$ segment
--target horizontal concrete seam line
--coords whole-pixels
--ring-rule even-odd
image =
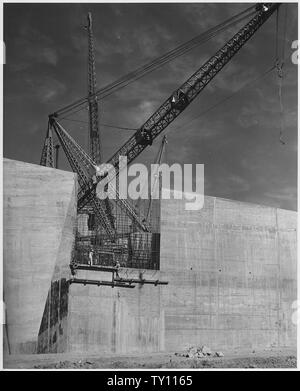
[[[265,308],[267,308],[271,311],[277,310],[277,305],[276,302],[273,308],[268,305],[252,305],[248,304],[242,305],[221,305],[221,307],[225,308],[232,307],[236,307],[240,306],[239,311],[243,309],[246,310],[251,310],[254,308],[255,308],[259,307],[261,311],[264,310],[265,312]],[[175,305],[177,306],[173,308],[165,307],[165,305],[161,306],[164,307],[169,311],[173,311],[171,310],[177,311],[187,307],[185,306],[187,305],[183,304],[181,305]],[[191,305],[189,307],[190,311],[193,311],[193,313],[197,312],[197,308],[199,308],[199,306]],[[203,307],[214,307],[217,305],[215,304],[208,305],[210,304],[206,305],[203,305]],[[288,300],[287,304],[289,302]]]
[[[221,259],[225,262],[232,263],[239,263],[242,265],[251,265],[256,264],[262,266],[270,265],[275,266],[276,266],[276,264],[270,263],[263,263],[262,264],[263,260],[259,260],[255,261],[251,260],[251,264],[248,260],[250,258],[243,260],[235,260],[231,258],[229,259],[224,259],[224,257]],[[195,258],[190,258],[188,262],[189,262],[190,265],[192,262],[199,262],[200,266],[203,262],[209,262],[209,260],[203,260]],[[163,254],[162,256],[162,260],[166,259],[174,261],[174,256],[168,255],[167,256]],[[177,259],[176,257],[176,261],[181,262],[180,256],[179,255]],[[193,250],[202,251],[204,250],[200,248],[199,248]],[[218,259],[214,260],[217,264]],[[187,272],[190,269],[186,269]],[[176,268],[176,263],[174,265]],[[182,268],[182,263],[181,265],[181,270]],[[213,263],[211,262],[212,263],[212,267],[213,267]],[[184,246],[183,249],[185,249]],[[170,270],[172,270],[171,267]]]
[[[178,332],[179,331],[191,331],[195,330],[218,331],[222,330],[223,331],[229,331],[233,332],[238,331],[243,331],[247,332],[254,331],[271,331],[278,332],[278,328],[238,328],[234,327],[230,328],[198,328],[200,327],[185,328],[179,327],[181,328],[176,328],[166,327],[166,330],[169,331],[174,331]]]
[[[192,313],[190,314],[177,314],[179,315],[165,314],[166,319],[167,318],[182,317],[193,318],[191,317],[210,316],[220,316],[224,317],[229,316],[237,316],[250,318],[255,317],[260,318],[260,317],[264,319],[269,319],[274,318],[271,316],[264,316],[260,314],[253,315],[252,313],[251,315],[245,314],[241,314],[243,315],[236,313],[237,314],[227,313],[212,313],[196,314]],[[274,317],[275,319],[277,319],[275,315]]]

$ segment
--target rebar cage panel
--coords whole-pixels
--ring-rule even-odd
[[[160,250],[160,199],[153,199],[147,220],[148,224],[151,228],[151,232],[143,232],[139,230],[131,220],[117,204],[113,199],[109,201],[110,210],[113,217],[113,222],[115,229],[115,240],[113,241],[109,238],[104,229],[96,226],[94,216],[87,208],[79,213],[77,217],[77,228],[75,245],[72,262],[79,264],[91,264],[91,251],[93,252],[92,257],[92,261],[93,265],[115,266],[118,262],[121,267],[126,267],[159,270]],[[149,206],[150,200],[140,199],[136,201],[130,201],[141,221],[147,214]]]

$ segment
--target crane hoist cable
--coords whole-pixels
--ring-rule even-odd
[[[121,126],[108,124],[102,123],[100,123],[101,125],[105,127],[112,128],[120,130],[135,131],[136,131],[139,129],[137,128],[123,127]]]
[[[245,89],[250,87],[257,82],[262,79],[268,76],[272,71],[277,70],[278,73],[278,67],[277,63],[272,66],[268,68],[263,72],[256,77],[247,82],[235,91],[209,107],[193,118],[189,121],[184,124],[174,128],[170,128],[165,131],[166,135],[173,131],[176,131],[186,127],[193,122],[204,116],[225,102],[229,100],[241,92]],[[135,128],[115,126],[116,125],[101,124],[102,126],[106,126],[118,129],[134,131],[136,130]],[[79,122],[84,122],[83,120]],[[166,154],[166,149],[165,152]]]
[[[275,37],[275,57],[276,61],[278,61],[279,55],[279,23],[279,9],[277,9],[276,13],[275,30],[276,28]]]
[[[122,127],[123,126],[109,124],[103,123],[100,122],[99,124],[104,127],[105,127],[122,130],[133,131],[137,131],[138,129],[139,128]],[[67,120],[69,121],[81,123],[88,124],[88,122],[86,121],[81,120],[77,119],[67,118],[61,118],[61,120]]]
[[[168,143],[166,135],[164,135],[161,140],[157,155],[155,159],[153,165],[154,163],[155,172],[153,172],[151,167],[151,175],[149,175],[142,185],[141,194],[145,194],[147,191],[149,197],[148,208],[147,206],[146,211],[145,218],[146,222],[149,222],[149,217],[152,207],[153,199],[157,199],[157,182],[159,182],[159,178],[160,176],[159,167],[161,164],[163,158],[163,154],[166,154],[166,144]],[[138,198],[135,206],[136,210],[139,210],[142,198]],[[148,186],[148,182],[150,182],[150,192],[148,192]]]
[[[170,128],[165,131],[165,135],[171,132],[172,131],[176,131],[180,129],[185,128],[191,123],[200,118],[204,116],[211,111],[220,105],[229,100],[246,88],[250,87],[251,85],[264,78],[274,70],[276,69],[276,64],[267,69],[267,70],[263,72],[255,78],[247,82],[235,91],[214,104],[210,106],[205,110],[201,112],[196,116],[189,121],[184,124],[174,128]]]
[[[246,88],[251,87],[251,85],[264,78],[270,74],[273,70],[277,69],[277,63],[270,67],[256,77],[247,82],[235,91],[214,104],[210,106],[199,114],[183,125],[175,128],[170,128],[165,131],[165,135],[172,131],[181,129],[185,127],[196,120],[204,116],[211,111],[220,105],[229,100],[242,91]],[[115,125],[111,125],[103,123],[100,124],[103,126],[123,130],[134,131],[138,128],[123,127]],[[74,120],[68,118],[64,118],[72,121],[78,121]],[[77,122],[81,122],[88,123],[85,121],[79,121]]]
[[[277,71],[278,89],[279,100],[280,114],[280,125],[279,140],[282,145],[284,145],[287,143],[283,140],[284,122],[284,111],[282,95],[283,72],[283,62],[280,66],[278,63],[277,67]]]
[[[230,18],[218,25],[197,36],[174,49],[166,53],[162,56],[120,78],[95,92],[95,95],[101,98],[105,97],[118,90],[158,68],[171,61],[195,47],[206,42],[221,32],[249,17],[251,15],[255,13],[255,11],[253,11],[254,5]],[[86,104],[88,100],[88,97],[84,97],[63,108],[56,111],[52,116],[59,116],[71,111]],[[85,107],[78,109],[80,110],[85,108]]]
[[[182,50],[171,55],[167,54],[163,59],[160,59],[150,66],[146,66],[146,68],[142,69],[141,72],[137,72],[133,77],[128,79],[128,81],[125,80],[118,88],[118,85],[112,87],[105,91],[105,92],[101,97],[102,99],[123,88],[135,81],[159,68],[164,65],[170,62],[186,53],[195,47],[205,43],[209,40],[213,38],[218,34],[228,28],[233,26],[238,23],[244,20],[256,12],[251,12],[245,16],[211,33],[206,37],[205,36],[203,40],[193,43],[193,45],[189,45]]]
[[[97,96],[103,99],[145,76],[151,73],[155,70],[186,53],[195,47],[195,45],[189,48],[166,59],[161,60],[155,63],[150,66],[143,69],[139,69],[134,73],[128,75],[128,78],[123,78],[119,79],[115,82],[108,85],[102,89],[97,92]],[[71,105],[72,106],[58,111],[51,115],[57,117],[61,115],[71,112],[71,115],[88,108],[85,106],[86,98],[83,99]],[[204,41],[200,43],[205,43],[209,39],[213,38],[217,34],[214,34]],[[245,19],[245,17],[239,20]]]
[[[282,60],[285,56],[286,32],[287,34],[287,16],[288,4],[285,4],[284,7],[285,11],[284,12],[283,30],[281,46],[280,48],[280,9],[278,8],[276,12],[276,21],[275,46],[275,55],[276,61],[280,61],[280,57]]]
[[[285,4],[285,9],[284,24],[284,28],[283,26],[284,32],[283,37],[282,54],[282,58],[286,57],[285,56],[285,46],[286,42],[287,26],[287,18],[288,4]]]
[[[280,113],[280,121],[279,142],[283,145],[287,144],[286,143],[283,138],[284,126],[284,108],[283,104],[282,91],[284,74],[283,69],[284,65],[285,45],[286,38],[287,20],[287,4],[285,7],[284,25],[283,30],[282,46],[280,51],[279,38],[279,11],[277,8],[276,27],[276,63],[278,87],[278,93]]]
[[[150,193],[149,202],[147,211],[146,216],[146,221],[148,221],[152,206],[153,201],[156,197],[157,187],[158,185],[158,191],[160,191],[160,173],[158,169],[157,169],[155,174],[154,175],[154,179],[153,184],[151,180],[151,183],[152,187]],[[156,161],[156,165],[160,166],[162,159],[163,153],[166,152],[166,146],[168,143],[167,137],[165,134],[162,139],[161,144]]]
[[[255,78],[246,83],[235,91],[229,95],[214,104],[210,106],[199,114],[183,125],[174,128],[170,128],[165,131],[166,136],[168,133],[179,130],[185,128],[190,124],[195,121],[204,116],[211,111],[225,102],[229,100],[242,91],[246,88],[251,87],[251,85],[264,78],[269,75],[272,71],[276,70],[278,73],[278,67],[277,62],[276,64],[272,66]],[[283,112],[283,106],[282,102],[281,89],[280,90],[280,104],[281,112]],[[279,81],[280,81],[280,85],[282,82],[282,76]],[[285,143],[281,138],[281,142],[285,144]]]

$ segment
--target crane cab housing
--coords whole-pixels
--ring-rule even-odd
[[[259,3],[257,4],[255,10],[261,12],[259,11],[267,12],[269,10],[270,6],[270,4],[268,3]]]

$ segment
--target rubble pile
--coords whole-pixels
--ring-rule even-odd
[[[182,353],[175,353],[175,355],[182,357],[192,358],[194,359],[212,356],[219,357],[224,357],[224,355],[221,351],[217,351],[213,353],[211,349],[209,347],[205,346],[199,347],[192,346]]]
[[[57,363],[52,363],[45,365],[36,365],[35,364],[34,369],[43,369],[47,368],[56,369],[69,369],[67,368],[76,369],[81,369],[79,368],[86,369],[91,369],[94,367],[94,363],[91,361],[86,360],[82,361],[83,360],[75,361],[71,361],[65,360],[67,361],[60,361]]]

